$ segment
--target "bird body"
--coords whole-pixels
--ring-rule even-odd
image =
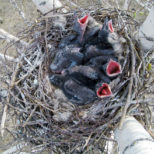
[[[90,89],[75,82],[74,80],[70,79],[66,81],[64,85],[64,92],[65,94],[69,99],[72,103],[79,105],[83,105],[88,104],[92,102],[96,99],[96,95],[94,91]]]
[[[109,84],[115,77],[121,73],[121,66],[118,60],[119,55],[121,54],[122,48],[118,34],[114,32],[112,24],[112,20],[108,20],[108,18],[105,18],[103,26],[100,24],[93,18],[88,14],[81,18],[76,17],[73,28],[74,34],[68,36],[61,40],[58,47],[59,48],[55,56],[55,57],[50,66],[50,69],[52,73],[50,77],[50,82],[54,85],[63,90],[66,97],[74,104],[79,105],[83,105],[88,104],[92,102],[99,97],[99,98],[103,98],[111,96],[112,92]]]
[[[99,56],[113,56],[114,54],[114,50],[112,49],[99,49],[95,46],[93,45],[91,45],[87,47],[85,53],[84,52],[85,57],[84,55],[84,61],[86,61],[92,58]]]
[[[50,66],[51,71],[53,72],[57,72],[61,73],[64,69],[78,65],[82,63],[83,58],[83,54],[80,52],[80,48],[78,47],[73,47],[71,44],[70,46],[67,46],[63,49],[59,49],[55,56],[55,57],[53,61]]]

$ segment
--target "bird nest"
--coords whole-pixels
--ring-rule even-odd
[[[113,9],[103,9],[103,8],[96,11],[88,10],[87,12],[100,23],[103,23],[105,18],[108,17],[112,19],[114,28],[118,35],[123,38],[122,47],[122,56],[123,58],[121,66],[122,72],[117,78],[110,82],[110,86],[113,94],[111,97],[97,99],[92,103],[80,106],[72,103],[65,97],[62,90],[54,86],[50,82],[49,77],[50,71],[49,66],[52,61],[60,41],[65,37],[72,34],[72,24],[74,21],[74,13],[68,13],[64,14],[67,22],[65,28],[55,24],[55,20],[61,16],[56,14],[49,18],[39,18],[36,23],[19,34],[19,37],[31,42],[27,45],[20,41],[16,42],[21,44],[24,46],[17,46],[18,56],[18,60],[11,65],[8,64],[8,68],[14,69],[7,76],[10,80],[6,102],[9,107],[14,109],[14,113],[17,120],[16,129],[12,132],[14,136],[19,139],[23,139],[33,144],[42,146],[42,148],[48,148],[52,151],[56,151],[68,153],[81,152],[85,152],[96,149],[104,153],[107,152],[107,146],[109,141],[115,143],[115,140],[111,137],[114,130],[118,125],[122,123],[121,117],[126,116],[126,111],[130,114],[135,116],[145,124],[148,116],[148,111],[145,116],[147,106],[142,104],[142,97],[146,90],[144,83],[148,80],[145,76],[147,71],[145,67],[146,61],[143,57],[144,55],[138,44],[138,42],[132,34],[138,26],[138,24],[127,12]],[[86,14],[77,10],[76,15],[80,17]]]

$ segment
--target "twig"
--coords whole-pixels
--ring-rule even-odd
[[[124,10],[128,10],[130,5],[132,1],[133,0],[125,0],[123,7]]]
[[[4,132],[5,123],[6,119],[8,106],[7,103],[4,107],[3,115],[2,115],[1,130],[1,135],[3,138]],[[9,91],[14,87],[15,79],[16,81],[16,76],[20,67],[20,63],[19,62],[16,66],[16,68],[12,76],[11,83],[10,81]],[[6,100],[9,105],[10,99],[10,92],[7,97],[7,100]]]
[[[131,101],[131,97],[133,84],[133,81],[135,73],[135,59],[134,48],[130,38],[126,32],[127,39],[128,39],[130,43],[131,55],[132,64],[131,62],[131,79],[130,80],[128,93],[127,100],[125,106],[123,110],[122,116],[120,121],[119,128],[123,128],[122,127],[126,114],[127,110]]]
[[[15,42],[20,46],[24,47],[28,47],[28,43],[22,40],[21,40],[18,38],[10,34],[4,30],[0,28],[0,39],[4,39],[5,40],[9,43],[11,42]]]
[[[6,59],[10,61],[17,62],[19,62],[19,60],[20,59],[16,58],[3,54],[4,53],[0,53],[0,58],[4,60],[6,60]],[[0,61],[1,64],[3,62],[1,61]]]
[[[35,105],[35,106],[31,113],[23,125],[23,127],[25,127],[30,119],[33,115],[37,107],[37,105]]]

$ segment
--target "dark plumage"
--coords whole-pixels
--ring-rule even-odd
[[[73,45],[77,45],[78,44],[77,39],[77,34],[72,34],[66,37],[61,40],[58,46],[61,50],[62,49],[71,44]]]
[[[73,103],[78,105],[82,105],[90,103],[95,99],[96,99],[96,95],[95,92],[91,89],[87,87],[82,83],[78,80],[74,80],[73,76],[54,75],[51,75],[50,79],[49,77],[51,83],[55,86],[57,86],[57,87],[62,89],[66,97]],[[84,79],[83,81],[85,81]]]
[[[88,104],[92,102],[96,99],[96,95],[95,92],[87,87],[81,85],[76,82],[72,79],[70,79],[66,81],[64,85],[64,92],[66,96],[67,96],[72,103],[79,105],[83,105]]]
[[[98,47],[102,49],[113,48],[111,43],[108,41],[108,37],[110,33],[114,32],[112,25],[112,21],[110,20],[109,22],[108,18],[105,18],[103,26],[101,30],[99,31],[98,36]]]
[[[63,88],[64,84],[67,79],[65,76],[57,74],[53,74],[49,76],[49,79],[51,83],[52,84],[57,87],[59,88]]]
[[[64,49],[60,49],[56,54],[54,59],[50,66],[51,71],[57,73],[61,73],[64,69],[68,68],[73,67],[82,63],[83,58],[83,54],[80,52],[80,48],[76,47],[75,47],[72,45],[68,46],[67,45]]]
[[[91,65],[99,67],[101,66],[102,68],[102,64],[103,65],[109,61],[109,59],[113,59],[113,60],[117,61],[117,58],[112,55],[108,56],[109,55],[106,55],[102,56],[97,56],[90,59],[87,63],[87,65]]]
[[[88,66],[84,65],[85,66],[76,66],[72,68],[67,70],[67,74],[74,77],[75,78],[81,82],[79,83],[82,83],[86,86],[88,86],[93,89],[94,87],[94,86],[98,80],[104,80],[104,82],[109,83],[111,81],[108,76],[107,76],[96,67],[89,65]]]
[[[79,43],[82,43],[83,39],[86,29],[88,21],[89,15],[87,15],[81,18],[80,19],[76,18],[73,28],[73,29],[78,35],[78,37],[77,38]]]
[[[121,66],[118,62],[118,57],[122,50],[119,37],[114,31],[112,24],[112,20],[105,19],[102,27],[94,18],[92,18],[89,14],[79,19],[76,17],[73,28],[74,34],[68,36],[61,40],[59,44],[59,49],[55,56],[53,61],[50,66],[50,68],[53,74],[50,77],[50,82],[54,85],[58,87],[63,91],[65,95],[73,104],[80,105],[88,104],[94,101],[97,97],[102,98],[108,97],[112,95],[112,92],[110,88],[109,84],[121,71]]]
[[[95,46],[93,45],[89,45],[91,46],[87,46],[86,50],[84,54],[85,54],[84,59],[84,61],[88,61],[90,59],[94,57],[101,56],[109,56],[107,57],[115,55],[114,54],[114,50],[112,49],[99,49]]]

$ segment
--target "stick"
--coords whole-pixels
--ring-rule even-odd
[[[8,43],[13,42],[17,42],[17,44],[24,47],[28,47],[28,43],[22,40],[21,40],[18,38],[10,34],[4,30],[0,28],[0,39],[3,39],[7,41]]]
[[[1,135],[3,138],[4,132],[5,123],[7,114],[8,105],[7,105],[10,101],[10,94],[9,92],[7,99],[7,103],[4,108],[4,109],[2,117],[1,128]],[[12,76],[12,78],[10,84],[9,91],[13,88],[15,84],[14,85],[16,78],[16,76],[20,67],[20,63],[19,62],[16,66],[16,68]]]
[[[3,54],[4,53],[0,53],[0,58],[4,60],[7,60],[15,62],[19,62],[19,60],[20,59],[16,58]],[[1,61],[0,61],[1,64],[3,62]]]
[[[130,42],[131,56],[132,63],[131,68],[131,79],[130,80],[128,93],[127,100],[124,108],[123,111],[119,126],[119,128],[121,128],[123,124],[123,122],[125,118],[127,110],[131,101],[131,97],[132,91],[133,82],[135,71],[135,59],[134,48],[130,38],[126,32],[127,38],[129,41]]]

